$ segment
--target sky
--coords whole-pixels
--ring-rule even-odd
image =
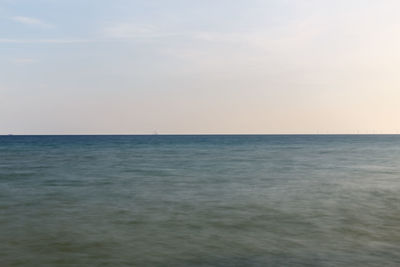
[[[151,134],[156,131],[161,134],[310,134],[400,133],[400,2],[393,0],[204,0],[0,0],[0,134]]]

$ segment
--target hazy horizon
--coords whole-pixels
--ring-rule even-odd
[[[54,134],[49,133],[45,134],[35,133],[37,134],[0,134],[0,136],[377,136],[381,135],[393,136],[400,135],[400,133],[291,133],[273,133],[275,134],[267,133],[249,133],[245,134],[241,133],[207,133],[203,134],[199,133],[186,133],[182,134],[178,133],[141,133],[137,134],[133,133],[132,134],[122,133],[103,133],[81,134],[68,133]]]
[[[396,134],[400,132],[398,117],[400,113],[400,76],[396,73],[400,56],[400,19],[398,13],[400,2],[390,0],[382,1],[341,0],[337,1],[300,0],[296,1],[226,0],[197,2],[149,0],[138,1],[42,0],[0,0],[0,78],[0,135],[17,134],[151,134],[156,131],[160,134]]]

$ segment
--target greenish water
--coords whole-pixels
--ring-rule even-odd
[[[0,136],[0,266],[400,266],[400,135],[360,136],[162,136]]]

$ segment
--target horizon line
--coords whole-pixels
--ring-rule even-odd
[[[146,134],[146,133],[142,134],[116,133],[104,133],[84,134],[74,133],[72,134],[0,134],[0,136],[272,136],[283,135],[304,136],[306,135],[311,136],[348,135],[355,135],[353,136],[360,135],[400,135],[400,133],[168,133],[164,134],[160,133],[155,134],[150,133]]]

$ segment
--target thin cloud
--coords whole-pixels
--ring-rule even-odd
[[[47,28],[54,28],[54,25],[49,24],[39,19],[30,17],[20,16],[15,16],[10,19],[12,20],[19,23],[27,25],[37,26]]]
[[[112,26],[105,27],[103,31],[106,37],[111,38],[131,38],[140,37],[153,34],[156,31],[155,27],[148,25],[139,25],[127,23],[119,23],[121,24],[110,25]]]
[[[31,64],[36,62],[36,60],[32,58],[17,58],[11,61],[13,62],[13,63],[17,65],[26,65]]]
[[[165,32],[161,31],[160,29],[152,25],[148,25],[129,23],[118,23],[105,27],[102,31],[104,37],[108,39],[143,39],[160,38],[176,36],[182,35],[177,33]]]
[[[90,40],[84,39],[5,39],[0,38],[0,43],[20,44],[64,44],[83,43],[90,42]]]

